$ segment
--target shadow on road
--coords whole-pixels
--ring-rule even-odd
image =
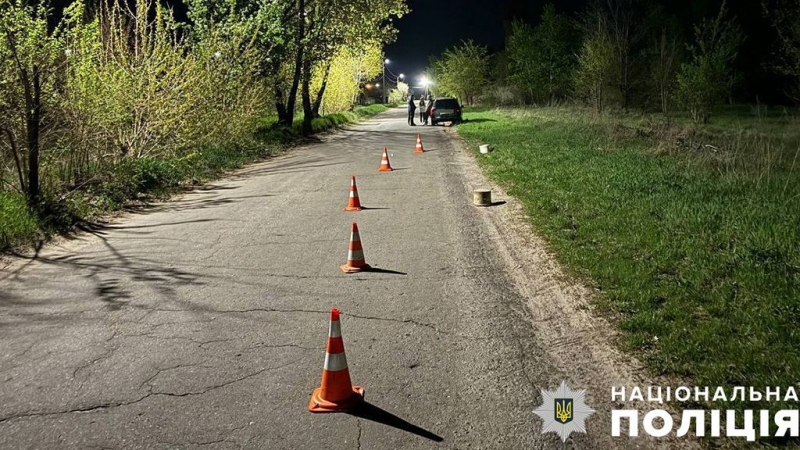
[[[504,201],[495,201],[488,205],[489,207],[500,206],[504,205],[508,202]]]
[[[171,267],[165,267],[162,261],[129,254],[116,247],[109,241],[108,234],[109,230],[124,230],[134,228],[144,228],[179,225],[209,221],[211,220],[184,221],[140,226],[112,226],[84,221],[76,228],[99,238],[107,252],[91,254],[80,253],[51,256],[43,256],[38,249],[33,255],[13,254],[18,257],[29,260],[17,269],[0,277],[0,281],[27,282],[24,269],[34,262],[57,270],[51,273],[53,288],[60,289],[59,278],[64,273],[79,273],[87,283],[91,283],[95,297],[110,311],[117,311],[125,307],[131,307],[139,309],[149,309],[151,305],[132,305],[133,291],[141,287],[140,283],[150,286],[163,297],[160,302],[173,301],[183,310],[196,310],[190,303],[176,299],[176,289],[188,285],[204,285],[205,281],[197,274]],[[58,297],[30,302],[3,295],[0,299],[0,307],[16,305],[23,306],[38,303],[56,304],[62,299]],[[117,235],[119,240],[125,240],[124,236]]]
[[[403,272],[386,269],[376,268],[378,267],[373,267],[369,266],[371,267],[361,269],[363,274],[364,272],[371,273],[379,273],[386,274],[403,275],[407,275],[407,273]]]
[[[364,419],[389,426],[436,442],[442,442],[443,438],[431,432],[413,424],[393,414],[365,401],[358,409],[348,412],[347,414]]]
[[[162,212],[169,211],[173,212],[186,211],[194,211],[207,209],[232,204],[242,200],[272,197],[272,194],[264,194],[262,195],[255,195],[231,197],[219,198],[210,198],[208,197],[189,199],[157,205],[150,206],[146,211],[151,212]],[[188,194],[205,194],[206,191],[193,191]]]
[[[76,229],[99,237],[103,237],[107,235],[109,230],[149,229],[158,227],[175,226],[190,224],[210,222],[213,222],[217,219],[193,219],[195,220],[190,220],[170,222],[133,226],[134,225],[115,225],[96,222],[91,222],[85,221],[76,225]]]
[[[315,169],[347,164],[349,161],[337,161],[333,158],[329,156],[314,154],[307,155],[299,154],[294,154],[275,160],[268,160],[266,164],[260,164],[244,168],[235,174],[225,177],[230,181],[237,181],[248,180],[253,177],[270,175],[293,173],[301,173],[308,172]]]

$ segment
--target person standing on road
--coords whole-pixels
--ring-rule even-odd
[[[414,96],[410,94],[408,102],[408,123],[411,127],[417,125],[414,123],[416,108],[416,104],[414,100]]]
[[[420,114],[419,118],[422,125],[426,120],[425,113],[426,115],[426,104],[425,97],[421,95],[419,102],[419,106]]]
[[[428,121],[430,117],[432,106],[433,108],[434,99],[432,95],[429,95],[427,99],[426,110],[425,108],[424,117],[424,124],[428,126]]]

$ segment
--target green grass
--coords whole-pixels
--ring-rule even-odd
[[[626,333],[625,346],[631,349],[657,373],[687,377],[700,386],[794,386],[800,376],[800,244],[800,162],[791,164],[800,147],[793,127],[774,125],[767,132],[774,146],[766,152],[757,146],[709,149],[694,142],[682,146],[669,142],[675,131],[654,135],[647,129],[628,129],[619,121],[610,118],[596,119],[583,109],[544,109],[471,112],[458,132],[472,144],[489,143],[497,150],[478,158],[488,174],[524,203],[535,230],[544,236],[559,259],[579,277],[600,290],[598,304]],[[689,135],[729,143],[728,136],[707,130],[681,130]],[[764,154],[776,156],[767,164]]]
[[[35,239],[39,232],[40,226],[39,221],[35,214],[29,209],[23,196],[16,193],[6,192],[0,192],[0,249],[23,244],[29,245],[35,242]]]
[[[48,192],[45,206],[36,214],[27,207],[23,196],[12,192],[0,192],[0,252],[31,246],[53,234],[67,232],[78,222],[97,217],[122,208],[134,201],[164,198],[182,187],[201,184],[214,179],[229,171],[282,152],[302,137],[302,116],[297,118],[291,128],[276,126],[277,117],[262,117],[257,119],[252,135],[242,136],[239,142],[220,145],[199,144],[179,157],[169,159],[150,157],[127,160],[113,167],[86,176],[93,181],[72,192]],[[356,108],[351,112],[332,114],[312,120],[312,133],[320,133],[373,116],[388,109],[384,104]]]

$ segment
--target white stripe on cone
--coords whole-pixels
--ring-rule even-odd
[[[359,261],[364,259],[364,255],[363,250],[349,250],[348,253],[348,261]]]
[[[334,338],[341,337],[341,328],[340,321],[331,321],[330,323],[329,332],[329,336],[330,338]]]
[[[332,354],[326,353],[325,361],[324,365],[324,369],[330,371],[338,371],[343,370],[348,368],[345,353],[336,354]]]

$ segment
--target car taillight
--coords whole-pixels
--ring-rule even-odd
[[[436,110],[435,108],[431,108],[430,114],[432,115],[435,114]]]

